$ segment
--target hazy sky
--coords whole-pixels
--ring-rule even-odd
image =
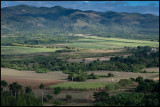
[[[149,13],[157,15],[159,15],[159,1],[2,1],[1,4],[2,9],[3,7],[14,6],[22,4],[26,4],[27,5],[41,7],[41,6],[46,7],[51,7],[56,6],[58,5],[66,8],[70,8],[84,10],[88,10],[103,11],[101,12],[108,11],[125,12],[129,12],[140,13],[144,14]]]

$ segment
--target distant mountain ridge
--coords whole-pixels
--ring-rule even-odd
[[[126,34],[129,35],[137,35],[137,37],[141,35],[153,35],[157,37],[159,34],[159,16],[154,15],[150,14],[130,13],[122,12],[120,13],[111,11],[103,12],[98,12],[90,10],[88,11],[84,11],[76,9],[72,9],[64,8],[60,6],[50,7],[52,8],[44,7],[36,7],[24,5],[20,5],[18,6],[6,7],[1,9],[1,30],[2,34],[5,34],[19,32],[33,32],[50,33],[54,34],[55,33],[75,33],[96,34],[109,34],[115,36]]]

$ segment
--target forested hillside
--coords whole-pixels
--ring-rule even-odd
[[[160,39],[159,38],[158,31],[159,33],[159,17],[151,14],[128,13],[123,12],[121,13],[110,11],[105,12],[87,11],[83,11],[76,9],[70,9],[57,6],[49,8],[47,7],[33,7],[25,5],[18,5],[20,6],[6,7],[1,9],[1,27],[2,25],[1,31],[2,36],[10,34],[31,33],[59,34],[68,34],[72,33],[73,34],[77,33],[84,34],[89,34],[98,36],[126,38],[135,39],[156,40]]]

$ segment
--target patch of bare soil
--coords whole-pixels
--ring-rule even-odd
[[[72,63],[73,62],[82,62],[82,59],[85,59],[85,62],[88,63],[89,63],[95,60],[99,59],[101,61],[106,61],[110,60],[111,57],[115,57],[113,56],[108,56],[104,57],[98,57],[86,58],[74,59],[70,58],[68,61]],[[124,58],[128,58],[127,57],[131,55],[129,54],[125,54],[127,55],[120,55],[118,56],[123,56]]]
[[[16,81],[23,86],[25,86],[29,85],[33,88],[38,88],[38,85],[39,87],[40,83],[42,83],[46,86],[59,83],[63,82],[67,82],[67,80],[68,74],[65,74],[60,71],[45,73],[37,73],[34,71],[20,71],[13,69],[5,68],[1,68],[1,80],[6,80],[9,84],[13,82],[17,82]]]
[[[83,58],[84,59],[85,59],[85,62],[88,63],[92,62],[93,61],[99,59],[100,61],[104,61],[109,60],[111,59],[109,58],[113,56],[108,56],[106,57],[98,57],[88,58]],[[73,62],[82,62],[82,58],[81,58],[79,59],[71,59],[71,57],[68,61],[72,63]]]
[[[42,80],[28,79],[22,79],[10,78],[2,77],[1,80],[5,80],[9,83],[8,84],[14,83],[12,82],[17,82],[24,87],[29,86],[31,86],[32,89],[36,89],[40,87],[39,86],[41,83],[45,85],[45,87],[56,84],[64,82],[65,81],[61,81],[49,80]]]

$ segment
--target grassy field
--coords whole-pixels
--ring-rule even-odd
[[[31,54],[35,53],[48,52],[55,52],[57,50],[61,50],[61,48],[57,49],[47,48],[33,48],[27,47],[13,46],[1,46],[1,55],[7,55],[22,54]]]
[[[158,72],[159,74],[159,67],[153,67],[149,68],[145,68],[144,70],[148,71],[149,72]]]
[[[95,90],[98,89],[103,88],[107,85],[109,84],[107,83],[102,83],[88,82],[66,82],[68,83],[63,83],[51,86],[49,86],[49,88],[53,88],[60,87],[61,89],[68,90],[93,90],[91,89]]]
[[[102,37],[90,36],[91,37],[86,36],[84,39],[80,39],[77,41],[71,43],[67,43],[66,45],[73,46],[77,48],[92,49],[112,49],[123,48],[125,46],[130,47],[145,46],[151,46],[158,47],[159,45],[159,43],[157,42],[148,41],[134,40],[125,39],[115,38],[106,38]]]

